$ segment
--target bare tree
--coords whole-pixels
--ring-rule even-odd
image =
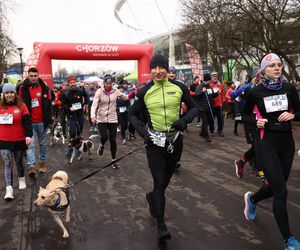
[[[300,53],[299,47],[300,43],[300,0],[212,0],[208,1],[198,0],[182,0],[185,17],[185,29],[189,31],[193,30],[198,40],[206,40],[208,53],[215,68],[220,69],[220,63],[226,64],[229,59],[234,59],[238,64],[242,65],[249,70],[258,64],[260,58],[265,54],[271,52],[276,53],[283,58],[288,65],[289,71],[283,73],[289,78],[295,77],[299,79],[297,68],[295,55]]]
[[[12,40],[7,34],[6,30],[4,29],[6,28],[4,22],[6,19],[4,12],[5,8],[9,7],[10,1],[6,0],[0,0],[0,82],[2,82],[3,73],[5,73],[7,69],[7,63],[8,59],[16,54],[16,46]]]

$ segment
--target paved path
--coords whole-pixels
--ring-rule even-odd
[[[233,160],[241,156],[248,147],[245,142],[242,129],[238,137],[232,135],[232,121],[226,120],[225,138],[214,137],[212,143],[206,143],[199,135],[195,123],[189,126],[189,133],[185,133],[185,144],[182,159],[183,166],[174,176],[167,190],[166,217],[167,224],[173,240],[160,244],[156,241],[156,229],[154,220],[149,215],[145,195],[152,187],[151,177],[146,162],[144,149],[122,160],[118,170],[114,170],[110,167],[74,187],[71,192],[71,222],[67,224],[70,235],[69,239],[63,240],[61,231],[44,207],[37,208],[32,205],[39,187],[46,185],[54,172],[60,169],[67,171],[72,182],[111,161],[107,144],[102,158],[94,154],[91,162],[86,157],[81,161],[75,161],[71,167],[64,163],[64,148],[60,146],[49,147],[48,172],[32,180],[28,180],[28,188],[24,190],[15,189],[15,200],[6,203],[2,198],[4,196],[3,177],[0,181],[0,249],[24,249],[29,250],[52,249],[75,250],[79,249],[112,250],[126,249],[133,250],[152,250],[159,249],[178,250],[191,249],[215,250],[219,249],[226,250],[236,249],[251,250],[270,250],[282,249],[282,241],[272,214],[271,200],[260,202],[257,211],[257,219],[254,223],[246,221],[243,215],[243,194],[250,190],[255,191],[261,183],[248,167],[243,180],[238,180],[234,173]],[[288,184],[289,190],[288,205],[291,227],[295,235],[300,239],[300,157],[296,155]],[[119,145],[118,157],[142,144],[141,138],[127,145]],[[300,150],[300,127],[296,129],[296,148]]]

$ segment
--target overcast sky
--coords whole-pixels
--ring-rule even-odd
[[[128,4],[124,5],[120,12],[123,21],[138,28],[142,28],[143,32],[138,32],[128,28],[117,20],[114,15],[114,6],[118,0],[14,0],[13,11],[9,10],[7,12],[9,23],[9,32],[18,47],[24,47],[24,58],[26,60],[32,50],[33,43],[38,42],[103,43],[117,43],[124,44],[137,43],[146,38],[156,34],[163,33],[173,28],[178,25],[178,5],[177,0],[127,0]],[[89,71],[100,67],[118,70],[130,71],[134,69],[135,65],[133,61],[120,62],[116,61],[86,61],[82,62],[76,61],[53,61],[53,69],[57,68],[58,63],[61,67],[65,67],[69,70],[75,70],[80,68],[84,71]],[[156,4],[157,3],[164,15],[165,21],[161,16]]]

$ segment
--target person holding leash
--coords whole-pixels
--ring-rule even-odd
[[[180,82],[168,79],[168,71],[169,69],[168,60],[164,55],[157,54],[152,57],[150,64],[150,76],[152,80],[148,83],[136,93],[135,101],[129,112],[129,119],[132,124],[140,135],[144,138],[146,145],[148,163],[153,179],[154,186],[152,191],[146,194],[146,198],[149,204],[149,209],[151,216],[155,217],[157,222],[157,238],[159,241],[171,239],[171,235],[169,232],[165,223],[165,191],[176,168],[176,164],[180,161],[180,157],[183,147],[183,138],[180,132],[186,129],[188,123],[191,123],[194,118],[199,115],[199,110],[192,99],[186,86]],[[146,119],[148,128],[145,128],[140,121],[139,117],[142,112],[146,115]],[[187,106],[187,111],[184,116],[180,117],[181,104],[183,101]]]
[[[73,151],[73,147],[80,147],[80,143],[82,139],[82,133],[84,122],[84,112],[88,112],[88,97],[86,93],[83,88],[77,88],[76,78],[73,76],[68,76],[68,82],[69,88],[62,93],[62,105],[65,112],[67,116],[67,120],[69,129],[70,141],[66,155],[67,158],[71,158]]]

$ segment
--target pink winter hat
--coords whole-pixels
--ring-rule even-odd
[[[281,62],[281,60],[277,54],[271,53],[269,54],[268,54],[265,56],[264,57],[261,62],[260,67],[260,72],[264,71],[265,69],[271,61],[276,60],[280,60]]]

